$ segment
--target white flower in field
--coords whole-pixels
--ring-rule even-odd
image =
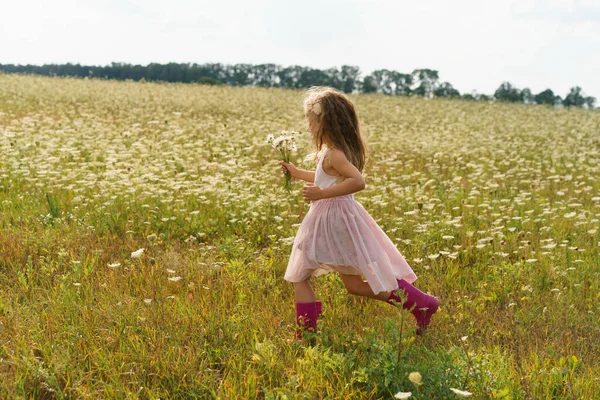
[[[274,138],[271,142],[272,147],[277,148],[278,148],[280,144],[283,139],[283,137],[281,136]]]
[[[450,390],[454,392],[456,394],[463,397],[468,397],[472,395],[473,394],[469,392],[453,388],[450,388]]]
[[[526,262],[529,263],[533,263],[539,261],[536,259],[527,259]]]
[[[174,277],[169,277],[168,280],[173,282],[177,282],[183,279],[182,277],[178,276]]]
[[[150,303],[151,305],[152,299],[147,298],[143,300],[145,304],[149,305]]]
[[[411,397],[412,396],[412,392],[399,392],[395,394],[394,398],[399,399],[407,399]]]
[[[141,248],[131,253],[131,258],[140,258],[142,255],[145,249],[143,248]]]
[[[449,235],[445,235],[441,237],[444,239],[449,240],[450,240],[454,239],[454,236]]]
[[[273,134],[269,134],[268,136],[267,134],[266,143],[268,144],[272,144],[272,143],[275,138]]]
[[[566,218],[571,218],[575,217],[577,213],[575,212],[571,212],[566,214],[563,216]]]
[[[108,264],[108,267],[111,268],[116,268],[121,266],[121,263],[111,263],[113,264]]]
[[[418,372],[411,372],[408,377],[410,381],[414,384],[418,386],[422,384],[422,377],[420,373]]]

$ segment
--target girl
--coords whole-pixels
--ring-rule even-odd
[[[321,302],[317,301],[309,281],[310,277],[334,271],[339,273],[346,288],[350,294],[368,297],[393,304],[400,303],[406,309],[410,309],[417,321],[417,334],[421,334],[429,324],[431,316],[438,310],[439,299],[422,292],[410,284],[418,278],[392,242],[362,206],[354,198],[353,193],[365,189],[365,183],[361,174],[366,160],[366,145],[362,137],[357,112],[354,105],[346,96],[331,88],[317,87],[308,90],[304,107],[310,133],[317,150],[315,157],[318,161],[315,173],[296,168],[292,163],[279,162],[283,172],[289,171],[292,177],[308,182],[303,189],[304,198],[311,201],[310,209],[300,226],[295,239],[284,279],[294,284],[297,324],[303,329],[316,332],[317,319],[321,313]],[[296,334],[301,337],[302,331]]]

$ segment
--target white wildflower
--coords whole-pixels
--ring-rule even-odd
[[[143,248],[141,248],[131,253],[131,258],[140,258],[142,255],[145,249]]]
[[[469,392],[453,388],[450,388],[450,390],[454,392],[456,394],[460,396],[467,397],[471,396],[473,394]]]

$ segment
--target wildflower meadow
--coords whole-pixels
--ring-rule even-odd
[[[439,298],[441,305],[424,337],[416,336],[412,316],[387,304],[348,295],[339,277],[331,273],[312,280],[325,311],[312,340],[295,341],[293,288],[283,278],[294,235],[310,205],[301,198],[302,182],[292,181],[291,192],[284,189],[278,153],[265,143],[266,136],[286,130],[299,132],[291,161],[307,170],[315,167],[303,159],[312,151],[303,114],[301,91],[294,90],[43,77],[0,74],[0,398],[180,399],[199,398],[317,399],[396,398],[425,399],[591,399],[600,397],[600,113],[596,110],[376,95],[349,95],[358,108],[371,152],[364,172],[367,188],[355,196],[390,237],[420,278],[414,284]]]

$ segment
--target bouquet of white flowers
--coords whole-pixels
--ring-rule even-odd
[[[291,153],[297,150],[296,142],[295,141],[294,136],[298,134],[297,132],[284,130],[277,137],[272,134],[267,135],[266,143],[276,150],[279,150],[282,156],[282,161],[289,163],[290,161]],[[291,191],[291,176],[288,170],[285,173],[285,181],[283,186],[285,190]]]

